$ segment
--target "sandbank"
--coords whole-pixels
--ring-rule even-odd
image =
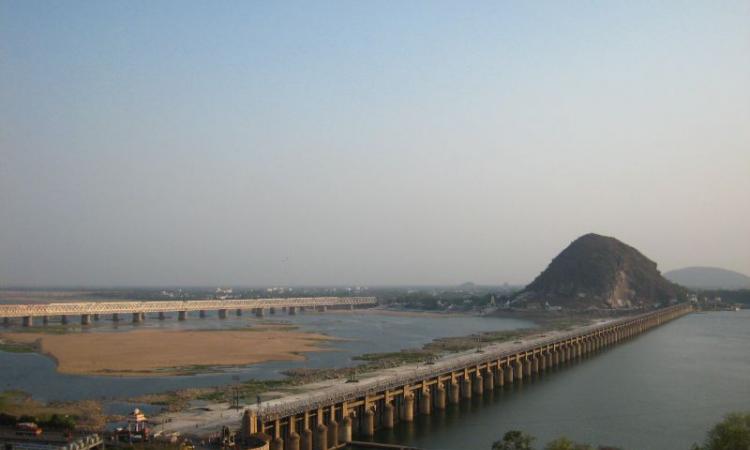
[[[40,333],[1,333],[0,339],[16,343],[35,344],[40,352],[56,360],[59,372],[70,374],[130,376],[163,376],[195,373],[216,366],[241,366],[270,361],[304,360],[303,352],[327,351],[320,345],[334,338],[320,334],[274,329],[256,329],[243,330],[190,331],[172,330],[136,330],[128,332],[102,332],[53,335]]]

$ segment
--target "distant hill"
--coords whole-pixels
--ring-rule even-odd
[[[695,289],[727,289],[731,290],[742,289],[750,289],[750,277],[741,273],[725,269],[714,267],[688,267],[667,272],[663,275],[670,280],[680,285]]]
[[[574,241],[556,257],[552,261],[549,265],[515,300],[528,303],[536,302],[575,308],[622,308],[643,306],[685,299],[686,290],[664,278],[657,269],[657,265],[634,248],[623,243],[615,238],[592,234],[582,236]]]

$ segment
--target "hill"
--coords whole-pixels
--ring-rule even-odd
[[[648,306],[682,300],[686,297],[686,290],[664,278],[657,269],[657,264],[649,259],[634,248],[614,238],[591,233],[578,238],[552,260],[548,267],[517,297],[517,301],[528,304],[548,302],[552,305],[556,305],[574,308],[622,308]]]
[[[700,289],[727,289],[731,290],[744,289],[750,289],[750,277],[741,273],[725,269],[714,267],[689,267],[670,271],[664,273],[665,277],[673,282],[689,288]]]

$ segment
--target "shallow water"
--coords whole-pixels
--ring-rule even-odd
[[[489,450],[493,442],[510,429],[523,430],[537,437],[536,445],[539,449],[555,437],[565,435],[575,440],[600,445],[612,445],[631,450],[688,450],[693,442],[702,442],[706,432],[728,412],[740,410],[750,411],[750,310],[738,312],[716,312],[686,316],[600,353],[547,374],[536,380],[452,407],[443,413],[420,417],[412,425],[400,424],[395,430],[380,432],[374,440],[381,442],[403,443],[430,450],[454,450],[458,449]]]

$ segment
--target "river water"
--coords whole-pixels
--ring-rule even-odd
[[[443,413],[419,417],[414,424],[399,424],[395,430],[379,432],[374,440],[380,442],[402,443],[429,450],[490,450],[492,443],[510,429],[520,429],[537,437],[536,447],[540,448],[556,437],[565,435],[577,441],[615,446],[630,450],[688,450],[693,443],[703,441],[706,432],[729,411],[750,411],[750,309],[739,312],[717,312],[692,314],[652,330],[631,340],[544,375],[538,379],[451,407]]]
[[[334,351],[307,353],[305,361],[270,362],[213,373],[187,376],[159,377],[122,377],[69,375],[57,373],[54,361],[40,354],[0,352],[0,390],[19,389],[32,394],[36,399],[46,401],[92,399],[106,400],[113,405],[120,404],[112,400],[184,388],[212,386],[233,383],[236,376],[238,380],[282,378],[280,372],[286,369],[299,367],[312,368],[341,367],[356,364],[352,357],[363,353],[395,351],[401,349],[420,347],[436,338],[450,336],[461,336],[481,331],[514,329],[534,326],[528,322],[520,320],[456,315],[432,316],[402,316],[372,313],[360,313],[354,312],[300,313],[294,316],[284,314],[268,315],[262,321],[283,321],[298,326],[300,330],[321,333],[345,339],[329,343]],[[128,331],[134,328],[183,329],[210,329],[246,327],[261,324],[259,320],[248,314],[241,317],[232,316],[222,320],[210,316],[204,319],[193,317],[186,321],[177,321],[175,317],[161,321],[151,314],[143,324],[133,325],[127,322],[114,323],[102,320],[81,331],[90,333],[120,331]],[[123,408],[131,407],[126,403]]]

